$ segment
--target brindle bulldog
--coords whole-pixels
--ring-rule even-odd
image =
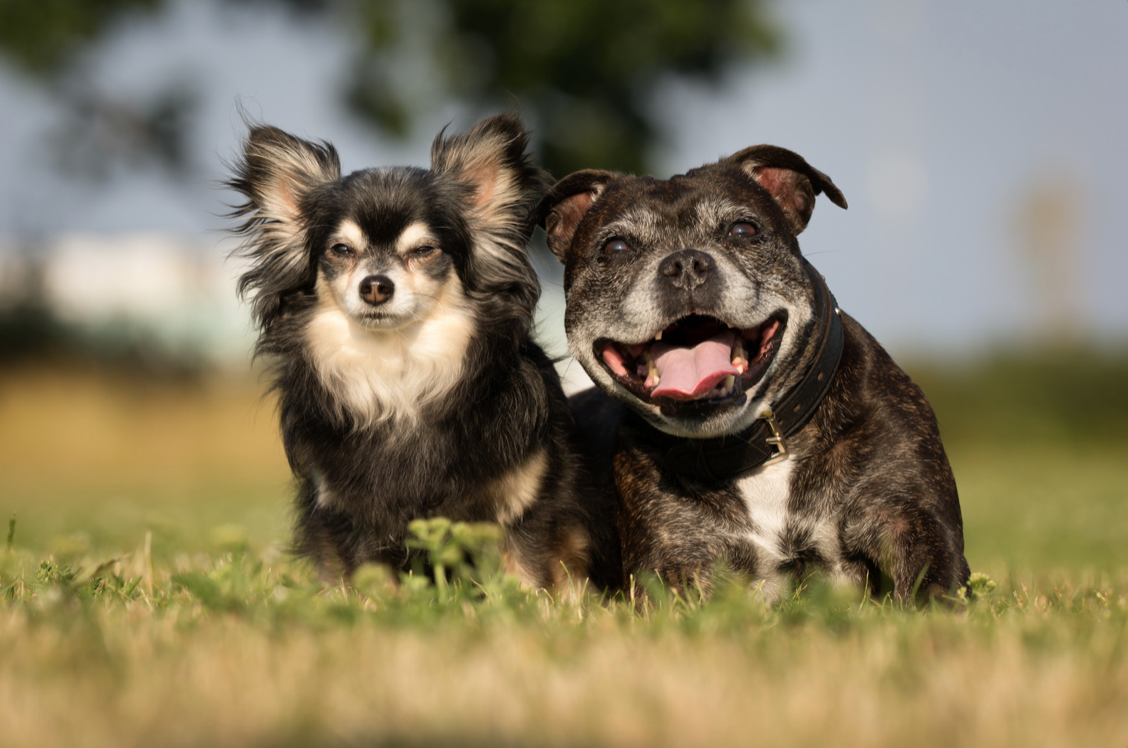
[[[968,581],[957,490],[932,409],[921,391],[859,323],[839,309],[823,278],[801,254],[796,237],[807,225],[818,193],[845,209],[846,199],[828,177],[791,151],[763,144],[665,181],[587,169],[564,178],[543,199],[536,214],[551,249],[565,265],[566,327],[571,350],[598,387],[573,397],[573,407],[595,453],[600,453],[617,498],[625,581],[641,572],[655,572],[675,586],[695,585],[708,592],[719,558],[734,572],[749,575],[766,600],[778,599],[790,583],[814,570],[904,599],[950,595]]]

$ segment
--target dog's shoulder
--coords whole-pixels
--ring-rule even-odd
[[[843,313],[846,342],[843,358],[831,395],[829,411],[845,421],[860,425],[871,422],[884,437],[892,443],[910,438],[914,441],[926,442],[930,449],[943,452],[936,417],[931,404],[920,387],[860,323]]]
[[[910,496],[919,507],[931,507],[955,526],[960,525],[957,486],[942,442],[937,417],[920,387],[858,322],[843,313],[846,341],[842,362],[832,388],[808,430],[796,442],[810,455],[796,484],[807,487],[825,484],[826,475],[838,475],[843,500],[851,504],[859,502],[873,509],[903,502]],[[855,466],[853,473],[841,473],[833,467],[841,462]]]

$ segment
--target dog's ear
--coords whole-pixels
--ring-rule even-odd
[[[505,113],[488,118],[480,122],[463,135],[446,137],[441,132],[433,142],[431,156],[432,172],[453,179],[464,188],[460,198],[467,203],[470,224],[474,233],[474,251],[469,259],[465,280],[470,291],[490,295],[505,294],[514,302],[510,308],[520,310],[524,324],[531,325],[540,287],[529,260],[526,246],[531,235],[528,217],[534,201],[548,185],[548,174],[533,163],[528,153],[529,133],[517,114]]]
[[[236,167],[236,178],[229,182],[229,186],[241,192],[248,199],[250,209],[258,212],[264,220],[280,223],[276,230],[297,233],[301,228],[301,201],[312,189],[322,184],[337,180],[340,176],[339,158],[335,149],[329,143],[312,143],[293,136],[277,128],[266,126],[253,126],[245,143],[243,159]]]
[[[555,185],[541,201],[534,213],[534,220],[545,230],[548,248],[563,262],[579,223],[599,198],[606,186],[620,177],[612,172],[596,170],[584,170],[569,175]]]
[[[760,145],[747,148],[724,160],[736,164],[770,194],[779,206],[793,234],[798,235],[805,229],[813,211],[816,196],[824,192],[833,203],[844,209],[848,207],[844,196],[827,175],[809,165],[801,156],[789,150],[769,145]]]
[[[525,219],[533,201],[547,186],[548,174],[533,163],[528,153],[529,134],[517,113],[504,113],[482,120],[463,135],[447,137],[441,132],[433,142],[431,153],[432,170],[439,174],[449,175],[470,189],[466,197],[476,229],[502,234],[525,230]]]
[[[241,295],[253,292],[252,312],[260,326],[268,325],[280,309],[284,295],[312,283],[312,266],[303,242],[302,202],[318,186],[338,179],[341,173],[336,150],[329,143],[310,143],[270,126],[252,125],[241,157],[233,166],[234,176],[225,184],[243,195],[245,202],[234,207],[229,217],[244,219],[233,231],[246,237],[239,251],[252,260],[252,267],[239,278],[238,290]]]

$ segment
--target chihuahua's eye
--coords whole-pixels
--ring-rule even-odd
[[[737,222],[729,229],[729,236],[744,238],[754,236],[757,232],[756,227],[750,223],[746,222]]]
[[[431,257],[438,253],[439,250],[435,247],[431,246],[422,246],[415,249],[411,253],[412,257],[416,259],[423,259]]]
[[[335,256],[344,258],[352,255],[353,252],[351,248],[344,244],[339,243],[331,246],[329,252]]]
[[[603,246],[603,254],[613,254],[629,252],[631,248],[626,242],[620,239],[611,239]]]

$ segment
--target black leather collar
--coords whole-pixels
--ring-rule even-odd
[[[713,483],[728,482],[772,460],[788,459],[786,439],[797,433],[810,421],[829,389],[840,362],[844,346],[844,333],[840,315],[835,300],[821,275],[804,257],[803,266],[815,289],[815,317],[823,321],[821,336],[816,343],[818,352],[811,367],[799,383],[774,404],[770,411],[742,432],[709,439],[695,439],[671,436],[645,423],[640,431],[646,439],[663,450],[662,460],[673,472]],[[641,422],[641,418],[631,412],[632,417]]]

